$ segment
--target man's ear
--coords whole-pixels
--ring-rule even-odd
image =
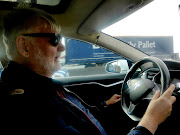
[[[29,57],[29,51],[27,41],[25,37],[23,36],[19,36],[17,37],[15,43],[16,41],[16,46],[20,54],[24,56],[25,57]]]

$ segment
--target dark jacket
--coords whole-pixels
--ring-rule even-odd
[[[22,66],[14,62],[10,62],[8,66],[2,73],[0,84],[0,106],[1,110],[0,121],[1,127],[1,131],[8,134],[12,133],[23,134],[50,134],[52,135],[56,134],[67,135],[100,135],[101,133],[99,130],[83,112],[70,103],[69,103],[59,96],[56,91],[59,90],[64,90],[64,88],[57,82],[49,78],[41,76]],[[134,135],[139,132],[133,131],[132,134]]]

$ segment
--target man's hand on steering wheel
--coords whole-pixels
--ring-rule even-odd
[[[151,101],[142,119],[139,123],[138,126],[142,126],[146,128],[153,134],[154,134],[159,124],[160,124],[169,116],[170,116],[172,109],[172,104],[176,101],[176,97],[174,96],[172,96],[172,94],[175,88],[175,85],[172,84],[163,94],[164,95],[160,96],[160,92],[158,91],[157,90]]]

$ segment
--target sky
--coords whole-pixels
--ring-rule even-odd
[[[154,1],[144,7],[138,11],[134,13],[122,20],[118,22],[103,30],[106,33],[113,36],[173,36],[174,48],[174,53],[180,53],[180,14],[178,8],[179,3],[180,5],[180,0],[154,0]]]

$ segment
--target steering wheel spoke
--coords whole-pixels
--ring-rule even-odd
[[[134,110],[136,105],[131,102],[130,103],[128,110],[128,114],[130,114],[131,116],[131,114]]]

